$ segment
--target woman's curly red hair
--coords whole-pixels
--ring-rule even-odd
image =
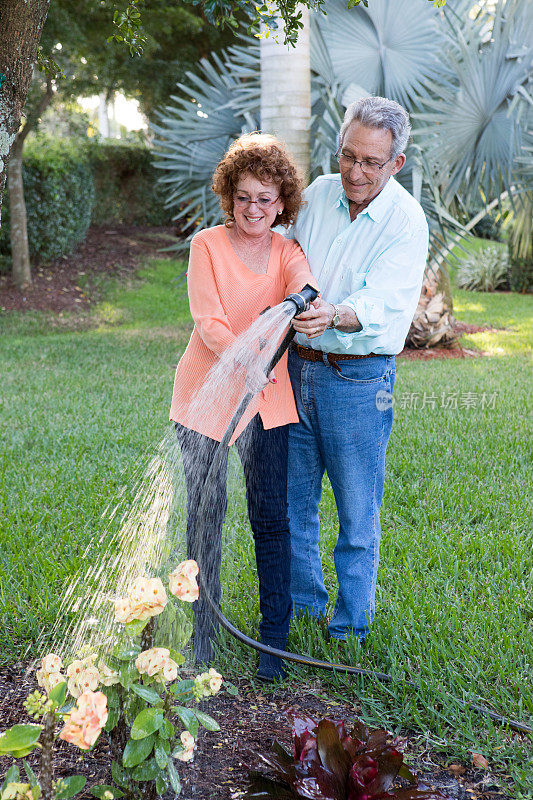
[[[213,175],[212,190],[219,195],[222,209],[226,215],[226,225],[230,226],[234,223],[233,206],[233,197],[240,177],[248,172],[261,181],[273,181],[279,188],[280,197],[284,204],[284,208],[273,224],[289,225],[293,223],[303,202],[302,195],[303,184],[294,161],[283,143],[273,136],[256,132],[243,135],[233,142],[218,165]]]

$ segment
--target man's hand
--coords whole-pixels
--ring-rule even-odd
[[[335,309],[333,305],[319,297],[312,302],[308,310],[293,318],[292,325],[297,332],[304,334],[310,339],[321,336],[331,323],[335,314]]]
[[[310,339],[321,336],[324,332],[331,324],[335,315],[335,307],[321,298],[319,296],[311,305],[308,311],[304,312],[293,319],[292,324],[296,331],[304,334]],[[342,305],[338,305],[337,310],[339,314],[340,320],[335,329],[345,333],[359,332],[362,327],[355,313],[350,307]]]

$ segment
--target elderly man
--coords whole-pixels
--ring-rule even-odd
[[[337,506],[339,531],[334,553],[339,590],[328,633],[335,639],[364,638],[374,614],[380,534],[380,507],[383,495],[385,454],[392,424],[392,396],[395,374],[395,357],[402,349],[419,299],[428,247],[428,226],[421,206],[393,177],[403,167],[410,130],[408,114],[399,104],[384,98],[370,97],[348,106],[340,133],[340,147],[336,155],[341,173],[318,177],[306,190],[307,205],[301,211],[291,235],[299,241],[322,291],[321,297],[293,323],[298,333],[289,355],[289,370],[301,421],[290,426],[288,502],[292,544],[291,590],[295,614],[325,615],[328,596],[324,583],[319,548],[319,506],[324,470],[328,473]]]

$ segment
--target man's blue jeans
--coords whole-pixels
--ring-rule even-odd
[[[380,533],[380,507],[383,495],[385,454],[393,420],[392,397],[395,374],[394,356],[382,356],[338,362],[340,370],[326,362],[309,362],[291,351],[289,355],[289,372],[297,404],[300,422],[289,426],[288,500],[291,535],[291,591],[294,614],[308,613],[314,616],[326,613],[328,594],[324,584],[319,547],[319,524],[318,507],[321,496],[323,474],[327,471],[337,505],[339,529],[334,555],[339,591],[329,628],[330,636],[343,639],[349,634],[363,639],[374,616]]]

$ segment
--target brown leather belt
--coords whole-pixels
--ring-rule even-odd
[[[372,353],[361,355],[355,355],[331,353],[326,353],[322,351],[303,347],[300,345],[293,343],[290,348],[302,359],[315,362],[324,362],[324,356],[330,364],[335,367],[337,366],[336,361],[342,361],[362,359],[379,356],[383,354]]]

